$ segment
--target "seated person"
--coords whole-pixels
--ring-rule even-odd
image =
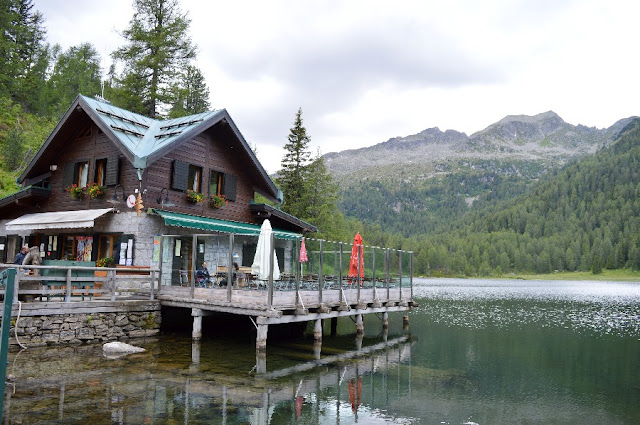
[[[207,263],[203,262],[201,266],[196,270],[196,285],[199,286],[205,287],[206,286],[210,283],[210,275],[207,267]]]
[[[233,270],[233,280],[235,280],[235,276],[237,273],[239,269],[239,267],[237,263],[235,261],[233,264],[234,269]],[[227,281],[227,276],[225,276],[220,282],[220,286],[227,286],[228,282]]]

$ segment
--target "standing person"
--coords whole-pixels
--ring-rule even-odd
[[[13,264],[22,265],[23,262],[25,257],[29,250],[29,249],[28,245],[24,245],[14,258]]]

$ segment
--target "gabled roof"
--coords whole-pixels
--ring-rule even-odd
[[[156,120],[112,105],[107,103],[79,95],[72,104],[46,141],[18,179],[20,183],[27,177],[44,152],[66,122],[76,110],[83,110],[92,120],[122,152],[135,168],[143,170],[181,144],[200,134],[219,123],[228,125],[263,179],[264,187],[268,189],[272,198],[278,197],[278,189],[260,163],[246,141],[233,122],[226,110],[222,109],[169,120]]]

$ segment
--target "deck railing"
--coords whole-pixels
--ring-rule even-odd
[[[69,302],[80,300],[92,299],[96,297],[109,297],[113,302],[119,297],[137,295],[154,300],[157,295],[159,284],[159,270],[148,268],[128,268],[124,267],[112,268],[57,265],[28,265],[0,264],[0,271],[11,268],[16,270],[14,301],[24,297],[46,301],[60,301]],[[4,296],[6,289],[0,285],[0,295]]]

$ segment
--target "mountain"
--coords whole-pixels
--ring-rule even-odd
[[[523,193],[530,184],[571,161],[596,152],[603,147],[610,145],[616,136],[634,117],[622,119],[606,129],[569,124],[551,110],[534,116],[516,115],[508,116],[469,137],[464,133],[453,130],[442,131],[436,127],[405,137],[397,137],[370,147],[327,154],[324,157],[329,170],[341,188],[341,208],[345,215],[380,225],[385,230],[406,235],[433,231],[444,223],[465,214],[473,208]]]
[[[524,272],[549,273],[555,270],[578,270],[598,273],[603,269],[630,268],[635,271],[640,269],[640,126],[640,119],[635,119],[628,124],[611,144],[592,155],[588,155],[557,170],[531,186],[527,193],[511,199],[504,199],[492,205],[485,205],[452,222],[448,229],[427,235],[418,235],[409,239],[416,260],[414,264],[417,274],[442,273],[486,276],[494,272]]]

